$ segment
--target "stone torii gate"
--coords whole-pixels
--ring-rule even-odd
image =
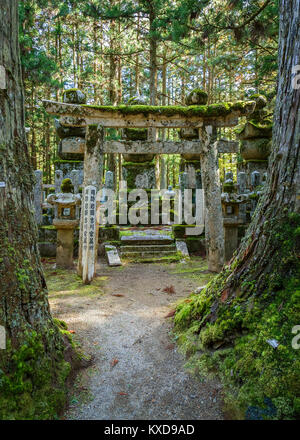
[[[254,111],[255,107],[254,101],[206,105],[178,106],[152,106],[140,105],[100,106],[69,104],[50,101],[44,101],[45,110],[50,114],[60,116],[60,123],[67,127],[86,127],[86,138],[84,142],[72,147],[72,151],[65,151],[71,153],[84,152],[84,188],[81,213],[78,272],[85,283],[90,283],[95,274],[97,257],[98,227],[96,219],[96,201],[95,197],[100,187],[104,153],[147,154],[176,154],[188,153],[199,154],[201,166],[202,181],[205,197],[205,230],[208,253],[208,262],[209,270],[217,272],[221,270],[224,262],[224,243],[223,220],[221,204],[221,192],[218,172],[217,157],[217,152],[237,152],[237,142],[215,141],[212,135],[214,127],[232,127],[238,125],[239,117],[248,115]],[[104,128],[150,128],[147,141],[104,141]],[[199,140],[174,142],[166,141],[157,141],[155,133],[157,128],[172,128],[197,129],[199,134]]]

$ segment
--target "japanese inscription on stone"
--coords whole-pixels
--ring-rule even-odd
[[[96,231],[97,224],[96,215],[96,187],[91,185],[85,187],[84,191],[83,204],[82,208],[83,210],[83,243],[82,252],[83,280],[86,282],[90,282],[93,278],[95,271],[96,240],[97,236]]]

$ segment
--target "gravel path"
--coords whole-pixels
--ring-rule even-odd
[[[165,317],[177,300],[188,295],[197,286],[197,282],[179,274],[170,273],[169,267],[157,264],[147,265],[140,264],[126,266],[118,269],[101,265],[98,269],[99,276],[108,277],[103,283],[104,293],[89,295],[55,295],[50,301],[53,314],[68,323],[70,329],[75,331],[85,350],[92,354],[94,358],[93,366],[83,371],[76,389],[78,396],[71,401],[71,405],[65,416],[66,419],[113,419],[133,420],[138,419],[167,419],[172,420],[223,419],[220,384],[213,382],[201,383],[187,373],[184,367],[185,362],[172,340],[170,320]],[[163,292],[164,287],[171,285],[175,286],[175,295]]]

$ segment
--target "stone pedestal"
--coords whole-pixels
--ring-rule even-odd
[[[74,235],[74,230],[79,224],[79,220],[76,216],[78,212],[77,207],[81,202],[81,198],[79,194],[74,195],[72,192],[73,187],[70,179],[67,179],[62,182],[61,188],[62,192],[58,194],[50,194],[47,199],[48,203],[55,206],[56,216],[53,221],[53,225],[57,230],[56,266],[63,268],[73,268]]]
[[[133,189],[154,189],[156,185],[154,155],[148,154],[140,154],[136,155],[132,154],[122,156],[125,161],[122,165],[122,174],[123,178],[127,183],[127,187],[129,191]]]
[[[56,259],[56,266],[60,268],[70,269],[73,268],[73,262],[74,240],[74,229],[78,226],[79,222],[78,220],[62,220],[54,219],[53,224],[57,230],[57,236]]]
[[[234,220],[229,218],[224,218],[224,229],[225,251],[225,261],[227,262],[232,258],[233,254],[234,253],[238,246],[238,235],[239,227],[243,224],[242,220],[236,219],[238,220]]]
[[[187,174],[187,187],[193,189],[198,188],[202,188],[201,178],[201,174],[200,155],[194,154],[182,154],[183,164],[183,169]],[[199,140],[199,131],[196,129],[181,129],[179,132],[180,139],[189,141],[194,140]]]

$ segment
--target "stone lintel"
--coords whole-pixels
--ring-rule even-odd
[[[222,139],[217,141],[217,147],[218,153],[238,153],[239,151],[239,142],[237,141],[233,141]]]
[[[99,124],[104,127],[125,128],[190,128],[200,128],[204,126],[227,127],[237,126],[239,117],[252,113],[255,107],[255,102],[250,101],[245,103],[222,103],[217,106],[212,105],[208,107],[210,111],[206,111],[206,106],[198,106],[195,110],[190,110],[186,107],[174,106],[163,107],[163,108],[147,106],[122,106],[118,107],[96,106],[87,106],[61,103],[44,100],[44,107],[49,114],[60,116],[61,125],[83,127],[87,125]]]
[[[203,143],[199,141],[181,141],[177,142],[167,141],[158,141],[154,142],[146,141],[105,141],[104,146],[103,153],[110,153],[135,154],[183,154],[187,153],[192,154],[201,154],[203,151]],[[77,154],[84,154],[85,142],[72,142],[70,145],[69,142],[62,143],[62,153]],[[217,142],[218,152],[221,153],[238,153],[239,142],[221,140]]]

